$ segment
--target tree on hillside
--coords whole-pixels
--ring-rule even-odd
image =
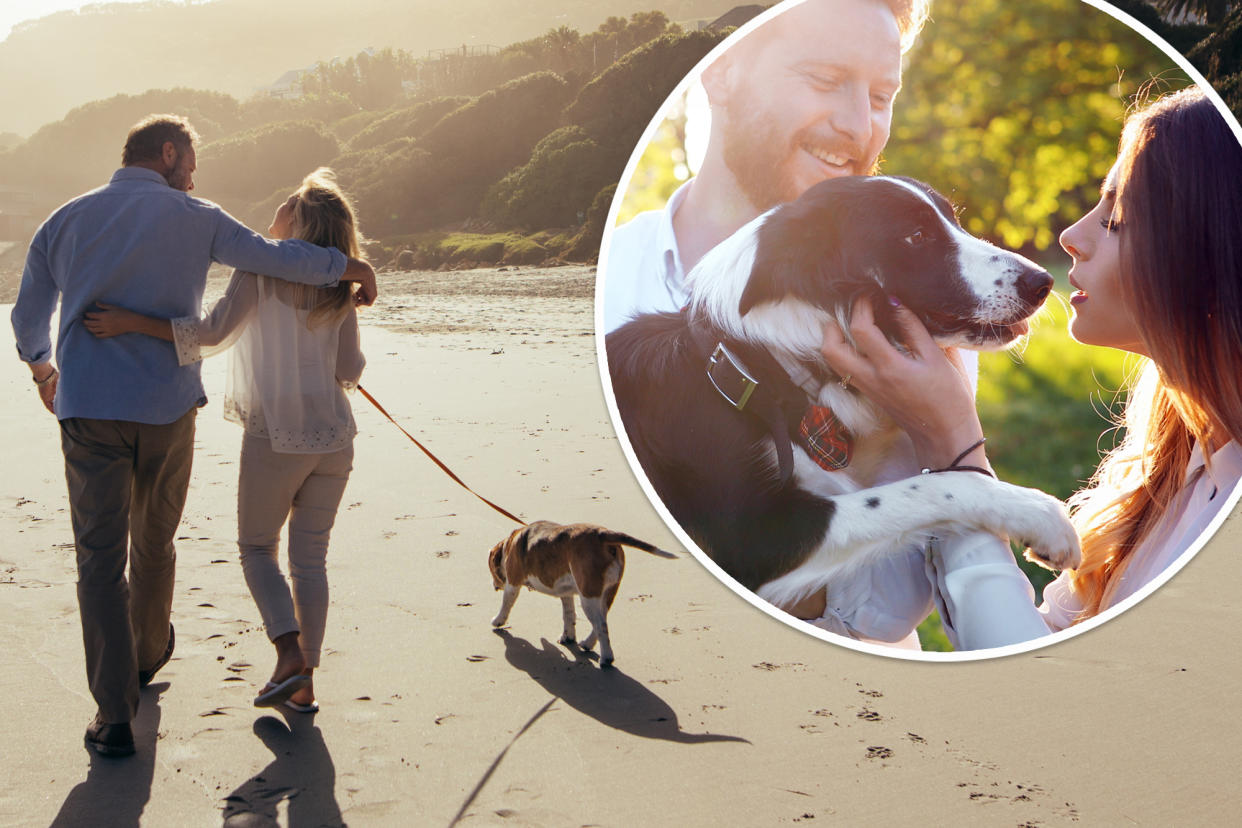
[[[305,93],[319,95],[338,94],[353,102],[358,108],[370,110],[388,108],[405,97],[402,81],[414,79],[418,74],[417,61],[407,52],[389,48],[373,53],[365,51],[347,59],[318,63],[312,71],[301,74],[299,81]]]
[[[574,69],[574,51],[581,41],[581,37],[578,31],[563,25],[555,29],[550,30],[544,37],[547,44],[547,50],[555,64],[554,69],[562,74]]]

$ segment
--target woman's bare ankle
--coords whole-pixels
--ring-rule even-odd
[[[295,631],[277,637],[272,642],[276,650],[277,658],[271,681],[277,683],[307,671],[305,659],[299,646],[299,633]]]

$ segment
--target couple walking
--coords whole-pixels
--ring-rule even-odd
[[[239,545],[245,577],[277,652],[276,668],[254,704],[316,711],[311,675],[318,662],[328,601],[325,561],[330,530],[352,466],[354,423],[343,389],[356,383],[364,366],[354,306],[376,300],[375,272],[360,256],[353,211],[327,170],[316,170],[278,209],[265,240],[212,203],[193,197],[197,136],[188,120],[159,114],[136,124],[127,137],[120,168],[108,184],[64,204],[40,227],[32,241],[12,319],[20,359],[28,364],[43,405],[59,419],[79,575],[77,587],[89,686],[99,710],[86,731],[86,743],[102,755],[130,755],[140,690],[172,656],[175,638],[170,620],[175,568],[174,539],[189,485],[196,411],[206,403],[198,363],[204,356],[234,345],[224,415],[244,427],[239,480]],[[224,298],[202,319],[199,315],[208,267],[214,261],[237,267]],[[285,518],[289,519],[292,595],[275,556]],[[49,325],[59,297],[61,306],[54,366]]]

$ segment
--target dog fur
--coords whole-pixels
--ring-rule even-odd
[[[501,609],[491,623],[498,628],[505,625],[522,586],[560,598],[562,602],[563,626],[561,644],[576,644],[573,596],[578,595],[584,613],[592,627],[592,632],[580,645],[590,651],[598,639],[601,666],[611,665],[614,659],[607,622],[607,614],[615,598],[625,566],[623,546],[630,546],[661,557],[672,558],[676,556],[628,535],[589,524],[562,525],[546,521],[537,521],[514,531],[489,551],[489,563],[495,589],[503,591]]]
[[[917,314],[938,343],[980,350],[1005,348],[1029,329],[1026,320],[1046,298],[1053,280],[1041,267],[964,233],[949,202],[921,181],[888,177],[852,177],[818,183],[797,200],[763,214],[709,252],[690,274],[691,300],[683,313],[640,315],[606,337],[608,369],[622,426],[649,481],[670,512],[701,549],[737,581],[777,606],[789,606],[824,586],[839,573],[873,557],[927,542],[929,536],[981,530],[1024,541],[1043,564],[1059,569],[1078,565],[1080,544],[1060,502],[1040,492],[1003,483],[979,473],[938,473],[909,477],[912,455],[909,440],[885,414],[829,370],[819,354],[824,323],[834,319],[847,332],[854,302],[870,296],[878,325],[898,344],[890,295]],[[790,471],[781,468],[774,429],[733,407],[711,384],[699,331],[705,328],[715,340],[767,355],[783,370],[796,398],[784,418],[791,434],[809,404],[830,408],[854,437],[854,455],[847,469],[824,471],[796,441]]]

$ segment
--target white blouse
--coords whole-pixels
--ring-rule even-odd
[[[238,423],[251,435],[269,437],[274,451],[282,453],[326,453],[346,447],[357,431],[345,389],[355,388],[366,362],[360,349],[357,315],[352,305],[340,321],[308,327],[309,306],[298,306],[296,284],[236,270],[224,295],[205,316],[172,319],[172,328],[179,364],[189,364],[234,345],[224,404],[225,419]]]
[[[1188,464],[1183,488],[1173,500],[1163,516],[1134,550],[1107,605],[1101,606],[1101,611],[1121,602],[1155,579],[1187,551],[1203,533],[1225,505],[1242,478],[1242,446],[1232,440],[1212,454],[1210,470],[1206,465],[1201,447],[1196,443]],[[1071,591],[1068,574],[1064,573],[1044,589],[1044,602],[1039,609],[1050,629],[1056,631],[1069,627],[1084,607],[1079,597]]]

